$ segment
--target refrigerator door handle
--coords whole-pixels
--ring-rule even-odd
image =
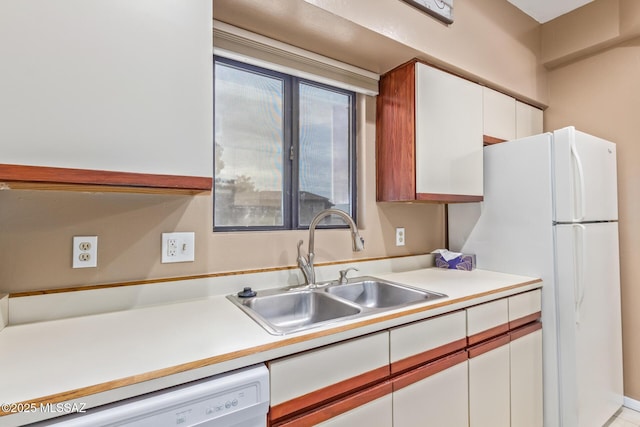
[[[576,192],[573,197],[579,197],[576,204],[576,212],[579,206],[580,212],[579,216],[577,216],[577,212],[574,213],[574,221],[582,221],[585,217],[586,210],[585,191],[585,183],[583,167],[575,144],[575,138],[571,143],[570,149],[571,153],[576,165],[578,173],[578,186],[579,190],[577,192],[574,184],[574,191]]]
[[[573,224],[574,234],[574,283],[575,321],[578,326],[580,323],[580,308],[584,299],[585,290],[584,287],[585,251],[586,245],[586,239],[585,226],[581,224]]]

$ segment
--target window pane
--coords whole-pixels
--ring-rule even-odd
[[[299,86],[299,204],[299,225],[308,226],[313,218],[319,211],[331,207],[340,208],[351,215],[350,149],[351,145],[351,96],[343,92],[338,92],[301,82]],[[342,219],[331,216],[324,224],[344,225]]]
[[[283,219],[283,105],[284,81],[278,78],[216,62],[215,67],[215,172],[214,226],[283,226]]]

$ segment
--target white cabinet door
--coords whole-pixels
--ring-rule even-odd
[[[514,339],[510,343],[510,350],[511,362],[510,366],[511,404],[511,427],[543,427],[543,392],[542,329],[536,331]]]
[[[499,346],[476,356],[470,349],[469,370],[469,415],[470,427],[511,427],[510,412],[510,348],[508,344],[509,336]]]
[[[324,427],[352,427],[356,426],[379,427],[391,427],[393,424],[392,394],[387,395],[370,402],[364,404],[321,423],[315,424]]]
[[[515,98],[509,96],[489,88],[483,86],[483,115],[484,135],[504,140],[511,140],[516,138],[516,102]]]
[[[2,144],[2,164],[23,165],[186,176],[212,177],[213,155],[212,4],[210,0],[94,0],[85,2],[73,0],[7,0],[0,2],[0,48],[2,63],[0,70],[0,140]]]
[[[543,133],[543,111],[540,109],[516,100],[516,138],[522,138]]]
[[[416,81],[416,145],[415,149],[416,161],[416,193],[482,196],[483,192],[483,158],[482,87],[469,81],[421,63],[416,63],[415,77]]]
[[[393,427],[402,427],[443,426],[452,427],[469,427],[468,386],[469,384],[467,362],[466,360],[393,392]]]

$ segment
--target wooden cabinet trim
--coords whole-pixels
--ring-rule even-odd
[[[391,363],[391,374],[394,375],[407,370],[443,357],[447,355],[464,349],[468,343],[466,337],[458,340],[430,350],[409,357],[395,362]]]
[[[492,350],[505,345],[509,343],[511,339],[510,334],[507,333],[477,345],[473,346],[468,349],[469,358],[473,358],[481,355]]]
[[[483,201],[483,196],[465,195],[444,194],[426,193],[416,193],[416,200],[420,201],[441,202],[447,202],[451,203],[462,202],[478,202]]]
[[[306,410],[312,409],[334,399],[388,378],[390,374],[389,364],[385,366],[314,391],[271,407],[269,415],[272,422],[278,421],[286,417],[289,417]],[[311,365],[309,368],[314,369]]]
[[[208,191],[212,190],[212,177],[206,177],[170,175],[123,172],[37,166],[32,166],[5,164],[0,164],[0,181],[60,184],[72,184],[129,187],[163,188]]]
[[[498,144],[499,143],[506,142],[507,140],[490,136],[488,135],[483,135],[483,143],[485,146],[488,145]]]
[[[465,362],[468,358],[467,350],[463,350],[441,359],[436,360],[431,363],[422,366],[399,376],[393,379],[393,390],[394,392],[438,373],[453,366]]]
[[[513,320],[509,322],[509,329],[515,329],[532,322],[534,322],[540,319],[541,317],[541,313],[539,310],[538,312]]]
[[[384,76],[380,81],[377,99],[376,130],[376,189],[377,201],[410,201],[415,200],[415,129],[415,61],[411,61]]]
[[[318,424],[375,400],[393,392],[391,381],[386,381],[380,384],[320,407],[311,412],[287,420],[269,423],[271,427],[305,427]]]
[[[510,332],[510,340],[513,341],[532,333],[542,329],[542,323],[538,321],[531,323],[514,330]]]
[[[492,328],[488,329],[476,334],[472,335],[468,337],[468,344],[471,346],[475,345],[483,341],[485,341],[493,337],[507,333],[510,330],[509,323],[505,323]]]

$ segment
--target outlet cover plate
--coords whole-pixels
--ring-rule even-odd
[[[72,264],[72,268],[82,268],[97,267],[97,256],[98,236],[73,236]]]
[[[195,232],[173,232],[171,233],[162,233],[161,258],[162,263],[191,262],[195,261]]]
[[[405,244],[406,237],[405,228],[403,227],[400,227],[396,228],[396,246],[404,246]]]

